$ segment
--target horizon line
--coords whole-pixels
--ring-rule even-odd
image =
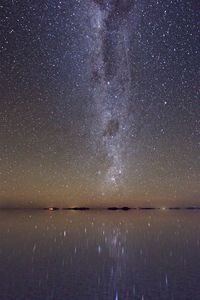
[[[81,206],[73,207],[63,207],[50,206],[46,207],[0,207],[0,210],[46,210],[50,211],[67,210],[76,210],[80,211],[93,210],[111,210],[115,211],[120,210],[126,211],[131,210],[200,210],[200,206],[182,206],[162,207],[142,206],[133,207],[125,206],[118,206],[98,207]]]

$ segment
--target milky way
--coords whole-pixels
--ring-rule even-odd
[[[24,1],[17,0],[2,2],[0,65],[0,207],[17,206],[57,206],[64,207],[77,205],[103,207],[110,205],[144,206],[152,204],[156,206],[191,205],[199,204],[200,195],[199,182],[200,167],[199,160],[200,131],[199,78],[199,22],[200,16],[199,1],[145,0],[84,0]]]
[[[91,59],[90,63],[91,67],[91,77],[94,106],[95,122],[92,127],[92,137],[96,142],[105,148],[105,154],[107,161],[107,165],[104,178],[103,186],[111,189],[119,187],[123,180],[125,169],[124,161],[125,157],[126,146],[129,141],[130,125],[129,105],[130,95],[131,74],[129,53],[130,47],[130,39],[129,16],[133,13],[134,5],[134,1],[91,1],[89,13],[90,15],[91,33],[90,43]]]

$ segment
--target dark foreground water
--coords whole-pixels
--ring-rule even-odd
[[[127,212],[81,212],[17,211],[2,211],[0,215],[0,300],[12,299],[16,300],[20,299],[33,300],[41,299],[70,300],[83,299],[88,300],[103,299],[123,300],[128,299],[153,300],[160,299],[193,300],[200,299],[200,212],[192,211],[169,211],[139,212],[135,211]]]

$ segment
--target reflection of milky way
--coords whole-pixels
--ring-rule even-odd
[[[91,2],[90,9],[91,39],[90,37],[91,60],[91,72],[92,90],[94,106],[95,122],[92,127],[92,135],[97,144],[104,148],[107,164],[104,180],[104,184],[110,187],[116,188],[121,184],[124,173],[124,157],[125,147],[128,142],[129,121],[128,118],[128,101],[130,97],[130,86],[131,76],[129,58],[129,39],[128,18],[133,6],[133,1],[104,1],[97,0]]]
[[[112,258],[113,264],[110,271],[110,276],[109,289],[114,291],[115,299],[117,300],[118,298],[118,288],[120,284],[123,279],[123,277],[126,273],[127,265],[128,258],[125,252],[126,251],[125,246],[126,248],[126,235],[122,236],[120,228],[122,224],[121,225],[121,222],[119,227],[114,227],[110,233],[105,234],[105,245],[108,247],[109,253],[110,258]]]
[[[128,231],[127,226],[127,222],[119,221],[116,227],[114,223],[106,222],[98,225],[98,230],[99,230],[98,234],[103,237],[102,244],[99,244],[98,251],[99,255],[101,255],[101,252],[106,250],[109,256],[110,261],[113,262],[109,266],[108,272],[109,274],[109,281],[106,282],[106,285],[109,291],[109,293],[113,295],[112,299],[118,300],[119,296],[119,292],[123,294],[124,290],[123,281],[128,271],[128,263],[130,258],[127,252],[127,237]],[[127,299],[125,296],[123,299]],[[127,291],[124,293],[127,294]]]

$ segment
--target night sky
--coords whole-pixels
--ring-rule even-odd
[[[33,1],[5,0],[0,3],[1,16],[0,65],[0,207],[28,207],[88,205],[92,207],[101,207],[111,205],[152,206],[200,205],[200,83],[200,49],[200,2],[196,0],[58,0]]]

